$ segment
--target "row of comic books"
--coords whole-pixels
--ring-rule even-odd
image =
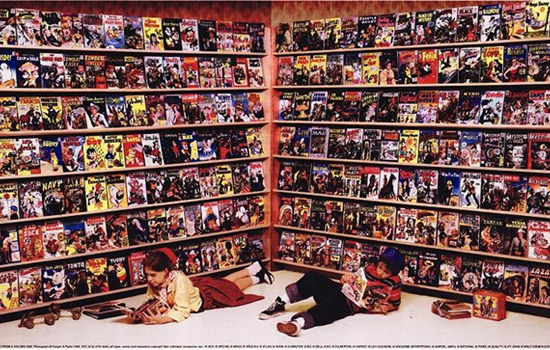
[[[482,173],[466,171],[441,171],[430,169],[420,169],[333,164],[321,163],[289,162],[285,161],[281,163],[278,181],[278,190],[323,194],[353,198],[362,198],[398,201],[411,203],[437,204],[452,207],[478,208],[519,213],[550,215],[550,177],[542,175],[536,176],[528,176],[513,174]]]
[[[284,226],[311,229],[321,231],[399,241],[430,246],[437,246],[507,255],[518,257],[529,257],[542,260],[550,260],[550,222],[517,218],[507,218],[502,215],[481,215],[399,207],[327,200],[282,196],[280,200],[278,223]]]
[[[0,79],[0,88],[46,88],[57,89],[61,88],[74,89],[92,88],[105,89],[150,89],[181,88],[264,87],[264,77],[260,58],[228,57],[196,57],[156,56],[88,55],[78,54],[17,52],[16,51],[0,51],[0,64],[2,64],[2,73]]]
[[[0,183],[0,221],[4,221],[76,213],[101,211],[185,200],[229,196],[265,190],[263,167],[261,162],[236,163],[213,166],[191,167],[159,171],[137,172],[118,174],[97,175],[82,177],[73,177]]]
[[[387,47],[444,43],[505,40],[520,40],[524,38],[545,36],[548,32],[548,1],[517,1],[494,4],[392,14],[355,16],[314,20],[305,20],[279,24],[276,29],[276,52],[344,49],[374,47]]]
[[[473,91],[443,90],[441,91],[404,91],[400,92],[372,91],[343,91],[283,92],[279,100],[278,120],[310,121],[386,123],[452,124],[489,125],[550,125],[550,113],[547,105],[550,100],[550,90],[499,90]]]
[[[119,127],[156,126],[195,124],[224,124],[236,122],[246,122],[261,121],[265,119],[262,93],[248,93],[189,94],[149,95],[72,96],[57,97],[53,96],[34,97],[36,96],[0,97],[0,130],[7,131],[65,130]]]
[[[401,281],[406,284],[414,284],[438,287],[444,290],[451,290],[472,293],[480,289],[502,292],[511,300],[544,305],[550,305],[550,297],[548,293],[550,286],[550,269],[536,265],[530,266],[511,264],[498,260],[484,260],[471,256],[465,256],[449,253],[439,253],[411,248],[398,248],[405,257],[405,267],[400,273]],[[355,241],[289,231],[283,231],[280,238],[279,255],[283,260],[348,272],[354,272],[361,268],[365,268],[371,265],[377,265],[381,254],[387,246]]]
[[[285,156],[297,156],[313,158],[323,158],[393,162],[405,164],[426,164],[494,168],[550,170],[550,133],[517,133],[445,130],[439,131],[426,129],[418,130],[390,130],[353,128],[295,127],[284,126],[280,129],[279,154]]]
[[[149,251],[139,251],[128,254],[121,254],[113,256],[92,258],[82,261],[75,261],[62,264],[54,264],[41,267],[32,267],[0,272],[0,310],[11,309],[64,299],[117,290],[132,286],[146,284],[146,279],[143,263]],[[261,234],[255,233],[248,234],[242,233],[236,235],[207,240],[198,243],[182,244],[171,247],[178,258],[176,268],[187,275],[216,270],[247,263],[253,260],[265,258],[263,238]]]
[[[550,46],[546,44],[534,44],[532,45],[520,45],[435,49],[357,53],[342,54],[289,56],[279,57],[278,67],[277,86],[337,85],[409,85],[462,83],[543,82],[549,80],[548,63],[550,56]]]
[[[9,175],[49,174],[125,168],[150,167],[172,164],[178,164],[201,161],[219,160],[254,157],[259,157],[265,155],[261,130],[257,128],[236,128],[227,130],[204,130],[183,132],[179,133],[76,136],[9,139],[0,139],[0,175]]]
[[[257,23],[169,18],[125,16],[121,15],[71,13],[51,11],[42,11],[31,9],[15,9],[1,8],[0,13],[0,45],[48,46],[74,48],[95,48],[155,50],[239,52],[265,52],[264,46],[265,28],[264,23]]]

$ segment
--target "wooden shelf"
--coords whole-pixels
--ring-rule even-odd
[[[486,41],[463,42],[447,43],[440,43],[417,45],[400,46],[384,47],[343,49],[325,50],[300,51],[284,52],[276,52],[272,54],[275,56],[294,56],[303,55],[326,54],[341,54],[350,53],[373,52],[404,50],[436,49],[440,48],[459,47],[493,46],[498,46],[512,44],[528,44],[546,42],[550,42],[550,38],[546,37],[542,37],[538,38],[526,38],[519,40],[508,40]]]
[[[205,202],[244,197],[271,193],[267,190],[259,191],[232,195],[220,196],[209,198],[201,198],[186,200],[175,201],[163,203],[140,205],[124,208],[120,208],[95,211],[91,211],[76,213],[70,213],[66,214],[28,218],[14,220],[2,221],[0,223],[1,226],[16,225],[22,225],[36,222],[71,219],[77,217],[84,217],[106,215],[120,212],[145,210],[157,208],[174,206]]]
[[[34,179],[39,179],[57,177],[74,177],[89,176],[118,173],[143,172],[147,172],[157,170],[162,170],[183,168],[199,166],[225,164],[245,162],[265,161],[270,157],[266,156],[260,156],[258,157],[235,158],[219,160],[201,161],[185,163],[167,164],[156,166],[148,166],[129,168],[127,167],[88,171],[76,172],[51,173],[45,174],[17,175],[0,176],[0,182],[4,182]]]
[[[338,200],[358,201],[380,205],[395,206],[397,207],[402,206],[422,209],[444,211],[468,212],[473,213],[493,215],[503,215],[535,219],[550,220],[550,215],[523,213],[519,213],[506,211],[461,207],[457,207],[434,204],[415,203],[403,202],[395,200],[368,199],[364,198],[358,198],[341,196],[321,194],[280,190],[275,190],[272,192],[293,196],[298,196],[315,197]]]
[[[12,309],[8,309],[0,311],[0,317],[10,314],[23,312],[31,310],[45,308],[52,304],[61,304],[61,305],[77,301],[83,301],[96,298],[100,296],[103,297],[113,295],[118,295],[137,290],[147,290],[147,284],[142,284],[116,290],[100,293],[89,294],[81,296],[46,302]],[[223,268],[212,271],[203,272],[195,274],[189,275],[189,277],[195,277],[211,275],[240,269],[248,266],[252,263],[247,263]],[[268,258],[261,261],[267,262]]]
[[[356,240],[374,242],[382,244],[386,244],[390,243],[392,244],[420,249],[426,249],[435,250],[443,252],[449,252],[457,254],[465,254],[488,257],[492,259],[496,259],[518,261],[548,265],[550,265],[550,260],[542,260],[534,258],[522,257],[517,257],[508,255],[484,252],[480,251],[464,250],[463,249],[440,246],[434,246],[424,245],[416,243],[404,241],[391,240],[362,236],[353,235],[342,233],[336,233],[310,229],[291,227],[293,226],[274,225],[274,227],[281,230],[298,231],[312,234],[339,237],[351,240]]]
[[[540,87],[547,87],[549,82],[521,82],[519,83],[460,83],[438,84],[415,84],[377,85],[315,85],[293,86],[274,86],[274,90],[355,90],[359,89],[364,90],[376,90],[383,89],[387,90],[398,89],[445,89],[447,90],[453,88],[481,88],[479,87],[491,88],[487,90],[501,90],[507,87],[512,87],[523,88],[527,86]]]
[[[220,128],[235,127],[260,127],[270,124],[266,121],[256,121],[252,122],[221,123],[207,124],[185,124],[173,125],[151,126],[124,127],[104,128],[71,129],[51,130],[17,131],[0,131],[0,138],[13,138],[30,137],[53,136],[82,135],[126,134],[130,134],[137,133],[141,134],[150,133],[161,131],[175,131],[189,129]]]
[[[100,256],[117,254],[123,252],[129,252],[138,250],[149,249],[159,246],[181,243],[198,240],[206,240],[215,237],[230,235],[247,231],[255,231],[264,230],[270,226],[264,223],[263,225],[242,227],[238,229],[196,235],[171,239],[163,241],[148,243],[98,251],[87,252],[82,254],[66,255],[53,258],[48,258],[37,260],[0,265],[0,271],[24,268],[28,266],[49,265],[54,264],[59,261],[78,260],[86,259]]]
[[[328,268],[311,265],[307,265],[294,262],[277,259],[273,259],[272,261],[277,264],[306,269],[332,274],[342,275],[346,273],[345,271],[341,271]],[[449,289],[445,289],[437,287],[427,286],[418,284],[402,283],[405,286],[421,289],[427,290],[431,290],[439,292],[447,293],[455,295],[472,296],[472,293],[457,291]],[[538,304],[524,302],[522,301],[506,300],[507,303],[546,309],[550,310],[550,306]]]
[[[550,126],[546,125],[489,125],[467,124],[448,124],[404,123],[388,123],[366,122],[338,122],[316,121],[302,121],[280,120],[276,120],[272,122],[277,125],[311,125],[331,127],[333,126],[344,127],[386,128],[399,129],[403,128],[406,129],[435,129],[482,130],[524,130],[526,131],[531,130],[540,132],[543,131],[550,131]]]
[[[48,52],[53,51],[58,52],[92,54],[90,53],[117,54],[129,54],[152,55],[175,56],[230,56],[253,57],[263,57],[267,56],[267,53],[261,53],[223,52],[195,51],[156,50],[122,49],[92,48],[76,48],[64,47],[42,46],[9,45],[8,45],[0,45],[0,49],[7,50],[12,50],[19,51],[17,50],[33,51]]]
[[[169,94],[195,92],[236,92],[259,91],[264,91],[268,89],[267,87],[235,87],[227,88],[200,88],[162,89],[84,89],[70,89],[64,88],[58,89],[50,88],[52,89],[44,88],[4,88],[0,89],[0,93],[6,94],[29,93],[63,94],[67,93],[74,94],[104,94],[106,93],[114,95],[135,94],[151,94],[156,93]]]
[[[507,173],[513,173],[531,175],[537,174],[540,175],[548,175],[549,171],[547,170],[519,169],[498,168],[484,167],[460,166],[414,163],[416,164],[394,162],[382,161],[352,160],[347,159],[327,158],[302,157],[298,156],[288,156],[274,155],[273,157],[278,160],[318,162],[355,164],[372,166],[395,167],[423,168],[443,170],[462,171],[473,171]]]

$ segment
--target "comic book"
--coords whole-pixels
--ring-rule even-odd
[[[250,28],[250,24],[246,22],[233,22],[232,29],[232,50],[235,52],[251,52],[251,43]],[[218,40],[222,37],[218,31],[217,36]],[[219,48],[220,43],[218,42],[218,48]],[[231,28],[228,29],[231,30]]]
[[[416,283],[419,284],[431,286],[437,286],[439,281],[439,257],[437,253],[427,252],[420,252],[418,259],[418,263],[416,279]]]
[[[529,188],[528,192],[526,213],[542,214],[546,214],[550,212],[550,208],[545,199],[550,189],[550,181],[547,177],[537,176],[530,176],[528,184]]]
[[[2,139],[0,142],[0,175],[17,175],[17,145],[15,139]]]
[[[462,284],[462,279],[463,257],[453,254],[446,254],[441,255],[440,263],[439,284],[439,288],[449,290],[453,290],[460,291]]]
[[[83,14],[82,19],[84,38],[84,47],[89,48],[105,48],[105,29],[103,23],[104,15],[92,14]]]
[[[415,45],[434,44],[435,24],[435,17],[434,11],[430,10],[431,11],[424,11],[416,12],[416,21],[415,25],[413,43]]]
[[[504,161],[504,154],[503,154],[505,143],[506,133],[491,133],[485,132],[483,135],[481,166],[486,167],[503,167]]]
[[[92,176],[86,177],[85,182],[86,201],[87,211],[99,211],[108,209],[108,198],[105,180],[105,175],[99,175],[97,176]]]
[[[356,38],[355,47],[360,48],[375,47],[375,41],[377,25],[378,20],[376,15],[372,16],[359,16],[358,21],[358,33]]]
[[[62,139],[61,146],[63,170],[64,172],[68,172],[85,171],[85,166],[84,151],[85,137],[81,136],[70,136]]]
[[[63,172],[62,162],[61,145],[61,138],[53,137],[44,137],[41,141],[40,152],[41,174],[52,174],[59,173]]]
[[[44,244],[43,240],[44,236],[44,226],[40,224],[28,224],[19,228],[19,244],[21,251],[21,261],[24,262],[39,260],[44,259]]]
[[[379,15],[378,17],[377,30],[377,34],[375,38],[375,47],[388,47],[393,46],[393,42],[395,34],[396,16],[395,14],[388,14],[386,15]]]
[[[23,307],[43,303],[42,289],[41,268],[39,267],[31,267],[29,268],[20,269],[18,272],[19,287],[18,291],[19,301],[19,306]],[[8,271],[3,277],[12,276]],[[10,302],[6,303],[3,302],[4,305],[10,305]],[[16,278],[13,282],[14,283],[18,282]],[[9,284],[4,282],[4,286]],[[15,296],[17,296],[16,292]]]
[[[402,92],[399,97],[399,106],[398,123],[416,123],[416,116],[418,108],[417,99],[417,92]]]
[[[4,226],[0,231],[0,237],[4,243],[4,250],[0,257],[0,265],[2,265],[20,262],[21,260],[21,254],[19,240],[19,234],[17,228],[13,226]]]
[[[107,149],[104,140],[101,136],[86,136],[86,142],[84,143],[85,165],[85,170],[98,170],[106,168],[106,163]]]
[[[66,206],[66,201],[64,197],[63,186],[63,179],[50,179],[42,182],[42,193],[44,205],[44,213],[46,216],[55,215],[65,214],[67,209]],[[22,205],[24,201],[22,197]],[[29,195],[28,193],[25,195]]]
[[[439,95],[439,91],[420,91],[418,94],[418,110],[416,120],[417,123],[426,124],[434,124],[438,122],[438,115]]]
[[[233,84],[234,87],[249,87],[248,71],[248,67],[246,58],[238,57],[232,62],[233,74],[234,79]],[[306,84],[307,86],[307,82],[309,75],[309,71],[305,72],[305,76]],[[308,70],[309,68],[309,58],[308,60]],[[296,80],[296,73],[295,78]]]
[[[397,52],[385,51],[380,54],[380,75],[379,77],[380,81],[380,85],[395,85],[398,77],[398,65]]]
[[[532,82],[547,81],[549,74],[546,67],[548,66],[548,59],[550,59],[550,46],[547,44],[534,44],[528,46],[527,63],[529,68],[527,71],[527,81]]]
[[[342,113],[342,117],[343,121],[358,121],[359,119],[361,108],[361,91],[344,91],[344,97]]]
[[[0,221],[4,221],[13,220],[19,219],[20,206],[17,183],[2,183],[0,186],[0,203],[2,204],[2,208],[0,216]]]
[[[203,231],[202,225],[201,206],[199,205],[192,205],[184,207],[184,216],[185,220],[184,223],[187,236],[192,236],[201,234]]]
[[[331,92],[328,96],[325,121],[343,121],[343,113],[344,93],[340,91]]]
[[[358,33],[358,17],[343,17],[341,21],[341,33],[339,43],[341,49],[351,49],[355,47],[355,43],[357,39]]]
[[[141,17],[129,16],[123,16],[123,25],[124,49],[144,49],[143,24]]]
[[[264,44],[265,38],[265,23],[249,23],[250,47],[250,52],[261,52],[261,53],[265,52],[265,48]]]
[[[17,52],[15,55],[16,65],[17,79],[17,88],[41,88],[41,80],[40,57],[38,53],[24,53]]]
[[[417,184],[416,171],[413,169],[405,168],[401,168],[399,174],[398,200],[405,202],[417,203]]]
[[[365,53],[361,54],[362,78],[360,84],[367,85],[378,85],[379,79],[380,64],[379,59],[380,56],[379,53],[372,53],[368,52],[370,53]]]
[[[382,134],[380,129],[364,129],[364,135],[362,147],[362,154],[361,159],[365,160],[376,161],[380,160],[381,144],[381,136]]]
[[[480,216],[471,214],[459,214],[459,228],[460,238],[458,247],[464,250],[478,250],[479,248],[480,221]]]
[[[528,181],[526,176],[516,175],[512,175],[504,174],[503,193],[503,200],[501,206],[502,210],[522,213],[526,212],[526,208],[527,192]]]
[[[301,228],[310,228],[310,220],[312,200],[310,198],[296,197],[295,200],[294,207],[293,226]]]
[[[480,6],[479,11],[479,21],[480,41],[492,41],[499,40],[501,36],[501,4],[496,4],[494,5],[484,5]]]
[[[314,91],[310,96],[311,103],[309,116],[309,120],[314,121],[326,121],[327,106],[327,102],[328,94],[326,91]],[[302,103],[296,107],[301,110],[303,108]],[[302,97],[301,93],[299,96]]]
[[[281,233],[278,254],[279,259],[287,261],[295,261],[295,232],[282,231]]]
[[[506,140],[504,156],[504,168],[513,169],[527,169],[528,151],[528,134],[522,133],[518,134],[512,133],[506,133]]]
[[[548,298],[548,292],[547,292],[550,287],[550,271],[548,268],[538,267],[531,267],[529,270],[529,280],[527,288],[526,302],[544,305],[550,305],[550,301]]]
[[[312,165],[308,163],[296,163],[293,167],[293,191],[298,192],[308,192],[310,185],[310,181]]]
[[[106,116],[109,127],[124,127],[128,126],[128,122],[127,115],[126,105],[124,96],[106,96],[105,99]]]
[[[306,56],[302,55],[303,56],[296,56],[294,60],[294,65],[293,69],[294,75],[294,85],[309,85],[310,65],[310,56]]]
[[[526,64],[527,60],[527,45],[510,45],[504,47],[503,78],[503,82],[525,82],[527,79],[527,68]]]
[[[543,37],[547,32],[548,2],[544,1],[531,1],[526,4],[525,10],[525,37]]]
[[[522,1],[518,1],[516,2],[506,2],[502,4],[501,11],[502,16],[501,21],[501,40],[520,40],[524,38],[525,32],[526,2]]]
[[[64,12],[60,14],[60,30],[61,46],[71,48],[84,48],[83,16],[81,13],[66,13]]]
[[[397,120],[399,109],[399,92],[382,92],[379,99],[378,110],[376,121],[383,123],[395,123]]]
[[[378,108],[378,100],[379,96],[378,92],[363,91],[361,95],[361,112],[359,116],[359,121],[364,122],[374,122],[375,120]]]
[[[437,196],[438,182],[438,170],[419,169],[417,172],[417,202],[420,203],[432,204],[436,204],[438,200]]]
[[[460,134],[460,150],[459,165],[464,166],[477,167],[481,166],[481,160],[482,154],[481,150],[482,146],[482,133],[478,131],[462,131]]]
[[[40,53],[41,80],[43,88],[65,88],[65,72],[64,59],[63,54],[57,53]]]
[[[163,208],[155,208],[147,211],[147,216],[149,232],[149,241],[156,242],[166,241],[170,238],[169,235],[168,226],[166,218],[166,210]]]
[[[150,238],[148,231],[148,222],[146,212],[134,212],[126,216],[128,228],[128,237],[130,245],[139,245],[148,243]]]
[[[16,45],[18,39],[16,33],[16,24],[15,9],[2,8],[0,11],[0,45]]]
[[[128,88],[133,89],[144,89],[146,86],[145,75],[145,71],[144,66],[143,57],[137,56],[124,56],[125,65],[126,77]]]
[[[506,295],[508,300],[524,301],[525,300],[527,284],[528,272],[528,267],[509,264],[505,264],[504,275],[503,283],[501,291]]]
[[[526,91],[506,91],[506,95],[504,101],[503,116],[500,124],[509,125],[523,125],[527,123],[528,106],[529,102],[529,96],[530,92]]]
[[[438,222],[437,229],[438,233],[437,244],[438,246],[442,246],[456,248],[459,246],[460,237],[459,230],[459,214],[452,212],[442,212],[442,211],[438,213]]]
[[[146,282],[146,276],[144,271],[144,267],[143,263],[147,255],[142,251],[138,252],[134,252],[129,255],[128,260],[130,277],[130,281],[132,286],[136,285],[145,284]]]
[[[327,238],[327,244],[329,247],[329,268],[335,270],[340,270],[342,262],[343,245],[343,241],[341,239],[331,238]]]
[[[62,103],[60,97],[41,97],[40,100],[42,116],[43,126],[44,130],[60,130],[65,129],[65,123],[62,112]]]
[[[66,297],[65,293],[66,279],[65,269],[63,265],[57,265],[53,266],[42,266],[42,285],[43,301],[46,302],[50,301],[60,300]]]
[[[450,130],[443,130],[440,135],[439,150],[440,157],[439,164],[446,165],[458,165],[459,161],[460,154],[459,150],[460,144],[460,131]]]
[[[90,294],[97,293],[103,293],[109,291],[108,277],[107,264],[107,259],[103,257],[99,257],[97,258],[93,258],[86,260],[86,274],[88,282],[88,289]]]
[[[479,40],[478,13],[478,6],[470,6],[468,7],[462,7],[458,8],[457,22],[456,35],[456,42],[471,42]]]
[[[486,216],[481,220],[480,244],[479,249],[486,252],[493,253],[502,253],[504,248],[504,238],[505,224],[502,219],[495,217]]]
[[[455,207],[459,205],[460,178],[460,172],[441,171],[439,175],[438,186],[438,203],[444,205],[452,206]]]
[[[328,143],[329,129],[321,127],[312,127],[310,130],[310,134],[309,157],[320,158],[326,158],[328,150]]]
[[[438,60],[439,64],[438,69],[438,84],[456,83],[458,82],[459,68],[459,55],[458,48],[443,48],[438,50]]]
[[[117,248],[128,247],[130,243],[129,242],[128,232],[127,230],[128,224],[126,214],[122,213],[117,214],[107,215],[106,218],[107,235],[108,243],[110,248]]]
[[[103,19],[105,38],[105,48],[116,49],[121,49],[125,47],[124,24],[123,16],[119,15],[104,15]]]
[[[438,81],[438,69],[439,63],[438,58],[438,54],[437,50],[433,49],[427,49],[425,50],[418,50],[418,67],[417,80],[418,84],[436,84]]]
[[[481,173],[461,172],[460,198],[460,206],[465,207],[479,208],[481,203],[480,204],[481,196]]]
[[[0,79],[0,88],[13,88],[18,87],[17,80],[18,75],[17,70],[18,68],[16,59],[17,53],[12,51],[0,51],[0,62],[4,67],[3,73]]]
[[[81,177],[70,177],[63,180],[64,197],[66,198],[67,213],[75,213],[82,212],[86,211],[86,205],[84,189],[85,189],[84,183],[84,179]]]
[[[417,216],[417,209],[405,208],[399,208],[397,216],[396,230],[395,241],[403,241],[414,242],[415,236],[414,238],[416,228]]]
[[[107,189],[108,195],[108,205],[109,209],[122,208],[128,207],[127,189],[125,180],[125,176],[122,174],[118,174],[116,175],[107,175],[106,180]]]
[[[126,76],[126,66],[125,57],[121,55],[111,55],[106,58],[106,68],[105,72],[107,88],[112,89],[124,89],[128,87],[127,82],[128,80]]]
[[[340,54],[332,54],[327,56],[327,65],[325,77],[325,81],[326,85],[342,85],[343,77],[343,71],[344,55]],[[294,78],[296,83],[296,70]]]
[[[490,46],[488,47],[483,47],[481,50],[481,59],[480,80],[481,82],[490,83],[499,83],[503,81],[503,70],[504,54],[504,50],[502,46]]]
[[[128,124],[131,126],[150,126],[151,120],[147,114],[145,96],[141,95],[126,95],[125,98],[127,114]]]
[[[478,83],[480,79],[480,59],[481,49],[478,47],[474,47],[472,48],[461,48],[459,55],[459,83]]]
[[[477,259],[473,257],[464,257],[462,260],[462,270],[461,291],[464,292],[471,293],[478,290],[481,286],[482,275],[482,261]]]
[[[17,44],[21,46],[29,45],[30,46],[41,46],[43,42],[41,31],[41,25],[40,12],[39,10],[25,9],[15,9],[15,16],[17,31]]]
[[[415,12],[406,12],[404,13],[397,14],[394,41],[393,46],[408,46],[412,45],[415,25]]]
[[[103,89],[107,88],[105,70],[106,56],[102,55],[85,55],[84,59],[86,70],[85,69],[86,83],[86,88],[92,88]]]
[[[162,18],[162,34],[164,37],[164,49],[169,50],[182,51],[182,37],[180,31],[181,23],[181,19],[171,18]]]
[[[164,50],[164,35],[162,25],[162,19],[154,17],[142,17],[145,46],[145,50],[153,50],[151,51],[160,50]]]
[[[95,217],[87,217],[85,224],[85,230],[86,234],[87,248],[88,252],[101,251],[109,249],[109,243],[107,235],[107,230],[105,218],[102,216]]]
[[[502,253],[506,255],[517,256],[521,256],[525,257],[528,253],[527,230],[527,221],[519,218],[511,218],[505,221],[505,229],[502,236],[503,241],[502,245],[503,245]]]
[[[348,197],[357,198],[360,196],[361,182],[360,167],[355,165],[350,165],[345,167],[344,178],[344,195]]]
[[[399,172],[399,168],[391,168],[385,167],[381,169],[380,175],[379,188],[378,198],[381,199],[396,200],[398,192]]]
[[[376,223],[375,229],[373,235],[374,238],[389,240],[394,239],[396,218],[397,216],[397,211],[396,207],[390,206],[384,206],[380,205],[377,206]]]
[[[201,196],[203,198],[209,198],[218,196],[218,189],[216,181],[215,171],[215,167],[204,167],[199,169],[200,178]]]
[[[145,95],[145,105],[146,111],[147,125],[156,126],[161,126],[167,124],[165,111],[164,108],[164,95]]]
[[[382,139],[380,149],[380,155],[379,159],[382,161],[397,162],[399,158],[399,140],[400,136],[398,130],[382,130]]]
[[[478,118],[480,113],[481,103],[481,93],[477,91],[461,91],[460,93],[456,122],[460,124],[478,124]]]
[[[297,21],[293,22],[292,26],[293,40],[293,46],[292,51],[305,51],[309,50],[310,42],[311,41],[310,34],[310,20],[305,20],[303,21]]]
[[[85,225],[84,221],[76,221],[74,222],[65,222],[63,225],[63,229],[65,237],[66,251],[66,255],[71,256],[69,255],[81,254],[87,252],[87,242],[86,238]]]
[[[146,56],[144,59],[145,74],[147,83],[147,87],[150,89],[159,89],[166,88],[166,84],[164,78],[164,74],[163,57],[157,56]]]
[[[501,291],[503,283],[504,271],[504,262],[495,260],[484,260],[482,264],[481,285],[481,289],[489,290],[497,292]]]
[[[416,84],[418,79],[418,61],[418,50],[408,50],[406,51],[399,51],[398,56],[398,75],[397,84]]]
[[[343,85],[357,85],[361,83],[362,77],[362,71],[361,54],[344,54],[343,75]]]
[[[27,139],[17,139],[16,144],[17,154],[17,158],[16,162],[17,166],[17,175],[41,174],[40,163],[40,146],[38,138],[29,138]]]
[[[180,29],[181,35],[182,49],[185,51],[199,51],[199,46],[198,37],[199,33],[198,28],[198,24],[197,20],[193,19],[181,19],[181,25]]]
[[[529,125],[543,125],[548,123],[546,122],[550,120],[550,113],[548,113],[546,106],[548,100],[550,100],[550,95],[544,90],[530,90],[529,93],[529,101],[527,110],[527,114],[525,123]]]
[[[64,124],[66,128],[71,130],[78,129],[83,129],[87,128],[87,116],[84,105],[84,98],[80,96],[65,96],[61,98],[61,103],[63,107],[63,114]]]
[[[400,135],[399,144],[399,163],[416,164],[418,159],[419,133],[419,130],[402,130]]]
[[[451,43],[455,42],[456,38],[457,22],[457,8],[452,8],[450,9],[438,9],[434,11],[434,43]]]

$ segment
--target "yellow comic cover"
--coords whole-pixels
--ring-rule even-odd
[[[362,84],[369,85],[378,85],[379,81],[379,53],[373,52],[367,53],[362,53]]]
[[[115,175],[108,175],[106,179],[107,190],[108,194],[108,205],[109,209],[120,208],[124,208],[128,207],[127,189],[125,179],[125,175],[121,174]]]
[[[145,50],[164,50],[164,41],[162,27],[162,18],[148,17],[143,17],[144,38],[145,42]]]
[[[102,136],[94,135],[92,136],[86,136],[85,141],[84,147],[85,163],[85,170],[98,170],[105,169],[105,158],[106,150],[104,141]]]
[[[118,168],[125,168],[125,160],[122,139],[123,141],[123,135],[105,135],[103,141],[104,139],[105,157],[105,164],[107,169]]]
[[[106,180],[104,175],[99,175],[97,176],[92,176],[86,177],[85,182],[86,201],[87,207],[87,211],[99,211],[108,209],[108,197],[107,193]]]
[[[399,163],[416,164],[418,159],[419,130],[403,130],[400,135],[399,148]]]

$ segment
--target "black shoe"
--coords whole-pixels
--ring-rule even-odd
[[[285,312],[285,302],[283,302],[278,296],[277,298],[266,310],[262,311],[259,315],[259,319],[262,320],[267,320],[273,318],[282,314]]]
[[[266,283],[270,285],[273,284],[274,280],[274,278],[273,274],[269,272],[263,262],[260,261],[261,269],[255,276],[259,278],[261,284],[262,283]]]

